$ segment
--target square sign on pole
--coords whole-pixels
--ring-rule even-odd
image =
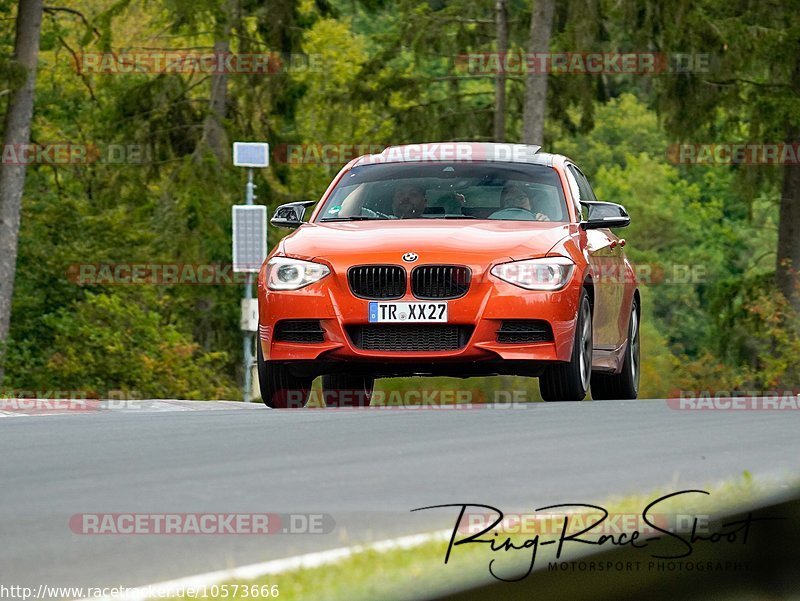
[[[233,271],[240,273],[258,273],[267,253],[267,207],[262,205],[234,205],[232,209],[233,235]]]
[[[233,160],[234,166],[254,168],[264,168],[269,166],[269,144],[256,142],[235,142],[233,145]]]
[[[241,304],[241,312],[240,329],[245,332],[258,332],[259,317],[258,310],[258,300],[253,298],[249,299],[242,299]]]

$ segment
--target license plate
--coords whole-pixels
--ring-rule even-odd
[[[425,323],[448,322],[448,307],[446,302],[374,302],[369,302],[369,323],[380,323],[386,322],[397,323]]]

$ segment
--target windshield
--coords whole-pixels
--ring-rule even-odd
[[[367,165],[355,167],[343,176],[319,212],[316,222],[382,219],[464,219],[569,222],[566,204],[560,181],[554,169],[540,165],[504,163],[451,163],[438,162],[429,164],[409,163]]]

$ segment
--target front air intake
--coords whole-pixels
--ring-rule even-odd
[[[274,339],[277,342],[310,343],[325,342],[324,333],[319,320],[283,320],[276,323]]]
[[[348,334],[355,347],[362,350],[402,352],[446,351],[458,350],[465,347],[473,330],[471,326],[444,324],[370,324],[348,327]]]
[[[497,333],[497,341],[501,343],[526,343],[549,342],[553,341],[553,335],[551,327],[547,321],[541,320],[504,320],[500,328]]]

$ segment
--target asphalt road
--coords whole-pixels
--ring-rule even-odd
[[[257,406],[195,411],[117,411],[80,414],[0,418],[0,582],[7,585],[136,586],[296,554],[435,529],[452,528],[455,515],[451,509],[410,513],[411,508],[444,503],[485,503],[516,512],[551,503],[581,502],[599,503],[610,497],[660,488],[706,485],[750,471],[753,475],[794,481],[800,473],[800,412],[690,412],[670,409],[664,401],[533,404],[520,408],[461,410],[321,410],[273,411]],[[215,512],[325,513],[337,523],[331,534],[222,535],[89,535],[72,532],[69,520],[73,514],[123,512],[156,513]]]

